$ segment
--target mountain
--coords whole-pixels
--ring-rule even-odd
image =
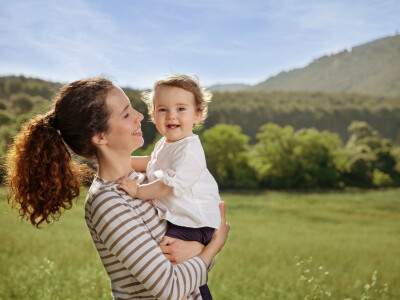
[[[211,86],[208,88],[212,91],[224,92],[228,91],[229,92],[234,92],[238,91],[245,90],[251,87],[250,85],[242,84],[217,84],[212,86]]]
[[[287,72],[283,72],[249,88],[245,88],[242,90],[265,91],[272,91],[276,90],[287,91],[335,92],[352,92],[364,94],[395,96],[400,95],[400,35],[387,37],[354,47],[350,51],[346,50],[336,54],[324,56],[317,59],[305,67],[292,70]],[[218,89],[224,89],[220,85]]]

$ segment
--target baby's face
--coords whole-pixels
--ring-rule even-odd
[[[192,131],[195,124],[197,124],[201,119],[201,112],[196,109],[195,100],[194,95],[190,92],[178,87],[165,86],[161,86],[154,92],[154,106],[153,117],[158,131],[165,137],[167,142],[175,142],[189,136],[194,135]]]

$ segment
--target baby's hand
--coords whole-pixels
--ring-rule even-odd
[[[115,183],[119,184],[117,188],[123,190],[133,198],[136,198],[137,192],[139,185],[135,179],[131,179],[127,177],[125,177],[120,179]]]

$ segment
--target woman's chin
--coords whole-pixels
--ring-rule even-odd
[[[144,144],[144,140],[142,137],[141,141],[138,141],[135,146],[135,147],[132,151],[132,152],[137,150],[137,149],[142,147]]]

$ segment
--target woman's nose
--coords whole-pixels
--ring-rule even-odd
[[[136,115],[135,117],[135,121],[139,123],[140,122],[144,119],[144,118],[143,114],[139,113],[138,111],[134,110]]]
[[[139,113],[138,112],[139,116],[138,115],[139,119],[139,122],[141,122],[144,118],[143,114]]]

